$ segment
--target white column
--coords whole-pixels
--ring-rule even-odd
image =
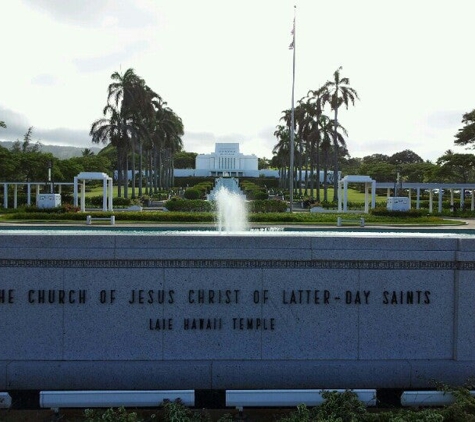
[[[390,192],[390,188],[387,188],[387,198],[390,198],[391,194]]]
[[[85,180],[82,180],[81,187],[81,211],[84,212],[85,212],[85,190],[86,192]]]
[[[420,188],[419,186],[416,190],[416,209],[420,209]]]
[[[471,193],[471,211],[474,211],[475,207],[475,199],[474,192],[475,192],[472,188]]]
[[[343,200],[342,191],[342,181],[339,181],[338,184],[338,212],[341,212],[342,210],[342,204]]]
[[[7,209],[8,207],[8,184],[6,183],[3,184],[4,198],[4,208]]]
[[[347,180],[344,180],[344,199],[343,208],[344,212],[347,212],[348,191],[348,184]]]
[[[107,211],[107,205],[108,191],[107,186],[108,188],[108,182],[106,178],[104,178],[103,181],[103,211]]]
[[[438,212],[441,213],[442,211],[442,189],[439,188],[438,203]]]
[[[109,207],[110,211],[113,211],[113,180],[111,177],[109,180],[109,186],[110,184],[109,191]]]
[[[74,177],[73,194],[73,199],[75,208],[76,207],[78,206],[78,181],[77,177]]]
[[[429,194],[429,213],[432,213],[433,211],[433,193],[432,189],[430,189]]]
[[[30,206],[31,204],[31,184],[29,183],[27,183],[27,205]]]
[[[376,181],[374,180],[372,180],[372,204],[371,206],[373,210],[376,206]]]
[[[17,197],[18,191],[18,185],[16,184],[14,184],[14,209],[17,209],[18,205]]]
[[[369,212],[369,183],[364,183],[365,189],[365,203],[364,212],[367,213]]]

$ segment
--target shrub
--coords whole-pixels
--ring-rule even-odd
[[[252,190],[248,196],[248,199],[257,200],[264,200],[268,199],[268,195],[265,191],[259,190]]]
[[[385,208],[377,208],[370,210],[370,214],[376,216],[396,217],[401,218],[413,218],[422,217],[427,215],[427,211],[423,210],[412,209],[407,211],[399,211],[389,210]]]
[[[281,213],[286,212],[288,206],[285,201],[277,200],[270,200],[266,199],[264,200],[260,200],[250,201],[248,208],[249,212],[254,213],[275,213],[273,212]]]
[[[58,207],[50,208],[39,208],[35,206],[27,206],[23,208],[21,209],[23,209],[25,213],[29,213],[40,214],[38,213],[46,214],[51,215],[49,214],[71,213],[75,213],[79,211],[81,209],[78,207],[76,207],[68,203],[65,204]]]
[[[281,418],[280,422],[312,422],[316,421],[327,422],[354,422],[366,420],[367,412],[365,405],[360,401],[355,393],[350,391],[346,391],[342,393],[334,391],[324,391],[321,396],[326,400],[320,406],[310,409],[304,404],[299,405],[296,411],[290,413],[288,417]]]
[[[179,198],[173,198],[165,202],[164,206],[170,211],[196,212],[208,212],[212,211],[212,206],[210,202],[198,199],[192,200],[187,200]]]
[[[137,417],[137,413],[133,412],[127,412],[124,407],[121,407],[116,409],[112,408],[108,409],[105,411],[98,410],[86,409],[84,413],[85,419],[83,419],[87,422],[140,422],[143,420]]]
[[[191,200],[194,200],[199,199],[202,195],[202,194],[199,190],[192,188],[188,189],[184,192],[184,198]]]
[[[346,391],[342,393],[334,391],[324,391],[322,396],[325,400],[320,407],[315,408],[316,412],[317,420],[340,420],[343,422],[351,422],[361,420],[362,416],[367,412],[365,405],[359,400],[357,394],[350,391]]]
[[[86,202],[91,205],[94,206],[98,207],[102,207],[103,203],[103,195],[97,195],[99,196],[94,196],[86,198]],[[113,200],[113,205],[116,206],[128,206],[132,203],[130,198],[118,197],[114,197]]]

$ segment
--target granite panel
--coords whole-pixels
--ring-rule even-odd
[[[453,386],[473,385],[473,381],[475,377],[475,363],[473,360],[469,361],[460,361],[462,362],[452,361],[422,360],[423,361],[412,362],[412,380],[411,384],[413,388],[425,388],[429,387],[434,388],[441,384]]]
[[[0,250],[0,305],[5,341],[0,342],[0,373],[5,373],[4,388],[12,389],[227,388],[372,388],[426,387],[430,379],[450,380],[459,385],[475,367],[474,339],[475,267],[475,241],[462,236],[442,235],[315,234],[258,236],[250,235],[175,235],[91,234],[75,234],[35,236],[5,235]]]
[[[475,305],[475,271],[458,271],[455,289],[456,318],[455,325],[456,334],[454,347],[455,351],[455,359],[459,361],[471,360],[475,360]]]
[[[250,361],[221,361],[213,363],[213,388],[218,389],[232,388],[237,389],[266,389],[323,388],[327,389],[336,388],[398,388],[409,385],[411,381],[411,364],[406,361],[373,361],[319,360],[296,361],[286,360],[267,360],[258,362]]]
[[[150,330],[150,319],[163,320],[164,310],[169,293],[164,290],[163,269],[120,269],[65,269],[65,287],[73,289],[79,286],[87,292],[87,303],[76,304],[65,309],[64,333],[64,360],[154,360],[161,359],[163,355],[163,335],[161,330]]]
[[[8,364],[7,381],[10,390],[36,389],[41,390],[60,390],[64,389],[77,390],[97,390],[101,389],[118,390],[147,389],[153,390],[166,389],[206,389],[211,388],[211,363],[200,361],[188,361],[174,362],[152,361],[147,362],[135,361],[67,361],[57,362],[33,361],[23,362],[15,361]]]
[[[164,359],[225,359],[261,359],[261,329],[255,328],[262,317],[262,311],[259,305],[253,304],[253,291],[259,289],[262,283],[262,271],[249,269],[202,269],[198,271],[191,269],[165,269],[165,285],[167,289],[173,289],[176,293],[174,306],[169,309],[166,317],[176,321],[176,332],[165,333],[164,352]],[[252,329],[241,329],[240,318],[252,319],[254,324]]]
[[[457,241],[458,247],[456,248],[460,251],[467,252],[474,252],[475,250],[475,239],[471,236],[465,236],[461,235]]]
[[[3,235],[4,239],[8,236],[9,241],[4,243],[0,246],[1,256],[11,248],[7,246],[14,243],[17,251],[38,249],[39,251],[61,253],[61,250],[70,250],[74,249],[78,251],[83,249],[87,250],[92,248],[104,251],[115,248],[115,236],[87,234],[71,234],[67,232],[55,231],[43,231],[35,234],[33,233],[27,235],[19,233],[13,234]]]
[[[359,358],[364,359],[453,359],[453,354],[455,305],[454,304],[453,271],[380,271],[376,270],[368,271],[362,270],[360,274],[362,290],[371,291],[369,305],[360,307],[359,320]]]
[[[255,251],[259,249],[259,259],[311,259],[310,245],[311,239],[282,238],[276,243],[276,239],[271,237],[255,238],[247,236],[229,236],[225,235],[203,236],[189,236],[179,235],[175,237],[152,238],[146,237],[139,245],[136,239],[127,237],[118,237],[116,253],[117,258],[168,259],[256,259]]]
[[[263,271],[263,290],[268,291],[268,302],[262,304],[264,318],[273,318],[275,322],[275,329],[267,333],[263,333],[263,359],[356,359],[358,355],[358,306],[346,306],[345,301],[346,292],[350,292],[354,297],[359,290],[358,272],[323,270],[299,270],[298,274],[292,270],[270,270]]]
[[[9,362],[10,361],[6,361],[0,360],[0,390],[6,390],[7,388],[7,369]]]
[[[360,250],[363,254],[365,251],[378,250],[397,250],[420,251],[453,251],[458,249],[458,241],[459,237],[441,234],[439,235],[409,234],[393,233],[395,234],[383,233],[349,233],[339,232],[326,237],[317,235],[312,238],[312,249],[317,250]]]
[[[340,250],[312,250],[312,259],[342,260],[365,261],[375,260],[386,261],[405,261],[448,261],[453,262],[455,259],[456,252],[452,250],[442,251],[408,250],[403,249],[405,244],[398,245],[398,249],[382,249],[366,250],[356,249],[352,250],[348,249]]]
[[[4,341],[0,341],[0,360],[13,359],[61,359],[62,339],[63,307],[58,305],[58,291],[63,289],[63,270],[59,268],[32,268],[13,267],[0,270],[0,304]]]

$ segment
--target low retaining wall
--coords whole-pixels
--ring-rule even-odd
[[[250,235],[194,234],[122,234],[111,232],[71,232],[3,233],[0,248],[0,310],[3,330],[0,345],[0,390],[124,389],[398,388],[432,388],[435,381],[459,385],[475,375],[475,237],[456,235],[410,235],[372,234],[350,235],[342,233]]]

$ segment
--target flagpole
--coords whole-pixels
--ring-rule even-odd
[[[294,183],[294,140],[295,136],[294,129],[295,124],[294,101],[295,77],[295,61],[296,53],[295,55],[296,21],[296,7],[294,4],[294,15],[293,28],[292,32],[293,38],[291,45],[293,52],[292,82],[291,105],[291,117],[290,140],[290,161],[289,165],[290,179],[289,193],[290,199],[290,212],[293,212]]]

